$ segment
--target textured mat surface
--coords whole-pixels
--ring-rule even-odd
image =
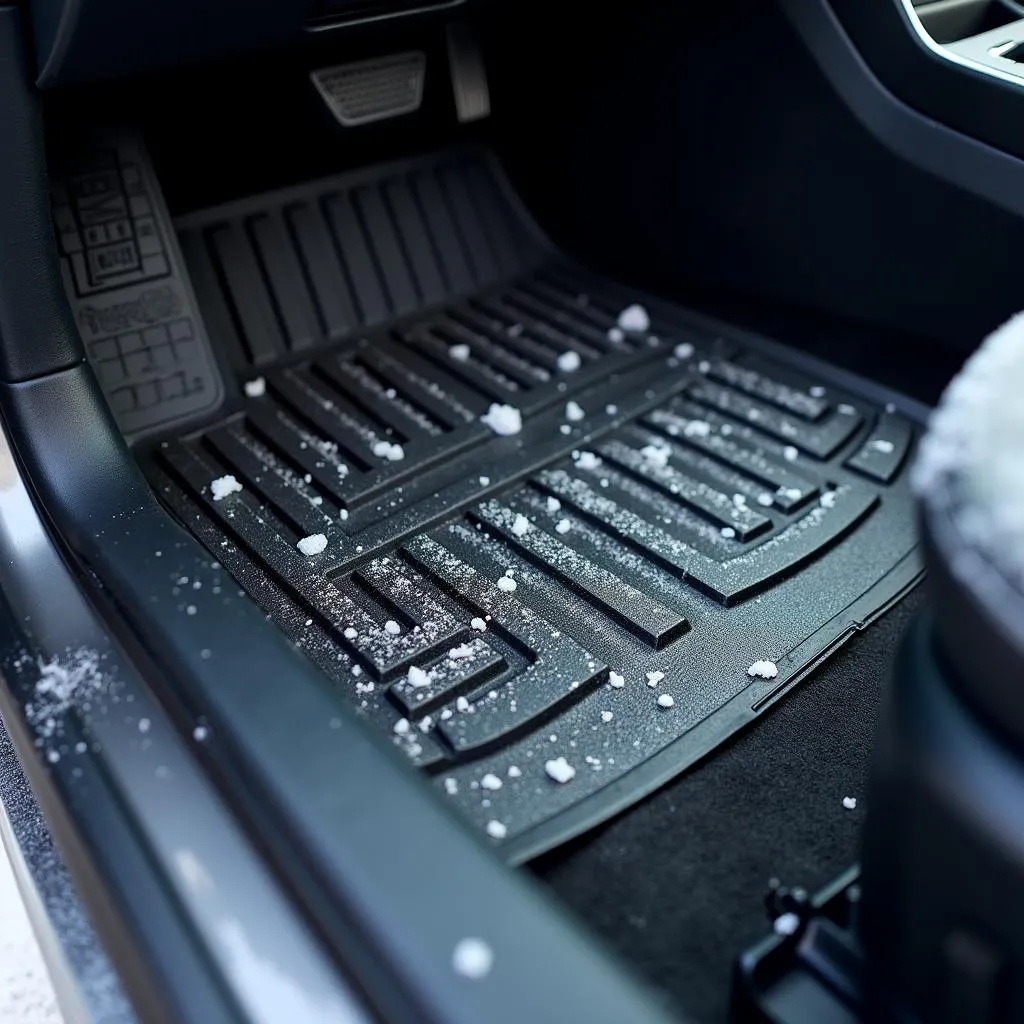
[[[900,637],[924,596],[918,589],[847,646],[784,701],[702,763],[604,828],[534,862],[535,872],[626,961],[701,1024],[721,1024],[726,1020],[731,971],[736,956],[770,929],[762,901],[771,877],[815,891],[856,861],[874,726]],[[842,806],[845,795],[858,798],[853,811]]]

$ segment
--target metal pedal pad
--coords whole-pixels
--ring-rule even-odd
[[[447,45],[451,78],[458,120],[465,123],[489,117],[491,111],[488,81],[483,57],[474,30],[464,21],[453,21],[447,25]]]
[[[422,103],[426,61],[424,52],[412,51],[364,61],[354,62],[313,71],[310,76],[314,85],[339,123],[346,127],[354,127],[392,118],[417,111]]]

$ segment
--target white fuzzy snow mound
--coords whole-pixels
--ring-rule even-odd
[[[327,546],[327,539],[325,535],[319,533],[302,538],[298,541],[296,546],[301,553],[306,556],[314,556],[323,552]]]
[[[486,976],[490,971],[493,965],[494,955],[489,945],[483,939],[470,937],[459,941],[455,947],[452,958],[452,966],[456,973],[471,980],[478,980]]]
[[[452,359],[457,361],[464,362],[469,359],[471,352],[468,344],[454,344],[449,349],[449,354]]]
[[[560,354],[556,360],[559,370],[563,372],[574,372],[578,370],[582,364],[581,358],[577,352],[573,350],[569,350]]]
[[[210,489],[211,495],[214,501],[220,501],[232,494],[241,492],[243,488],[240,482],[232,475],[226,475],[213,479],[210,484]]]
[[[481,416],[481,421],[486,425],[496,434],[502,436],[511,436],[519,433],[522,428],[522,416],[519,408],[506,404],[492,403],[487,412]]]
[[[778,670],[777,666],[774,662],[767,660],[759,660],[750,665],[746,673],[753,678],[772,679],[778,677]]]
[[[244,392],[247,397],[260,397],[264,395],[266,391],[266,379],[261,376],[245,382],[243,386]]]
[[[565,415],[566,419],[572,422],[578,422],[585,418],[585,412],[581,406],[576,402],[570,400],[565,407]]]
[[[617,325],[623,331],[631,333],[640,333],[648,331],[650,327],[650,318],[645,308],[639,304],[633,304],[622,310],[617,319]]]
[[[575,777],[576,771],[574,767],[568,763],[564,755],[557,758],[545,761],[545,771],[551,779],[560,784],[565,784]]]
[[[414,666],[410,666],[407,675],[407,680],[410,685],[415,688],[423,688],[430,685],[432,680],[430,674],[421,668]]]

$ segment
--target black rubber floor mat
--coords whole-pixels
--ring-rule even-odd
[[[769,344],[620,288],[561,262],[517,205],[497,166],[485,155],[460,153],[262,197],[187,218],[177,226],[209,332],[237,379],[220,417],[139,452],[158,494],[278,625],[437,788],[514,860],[524,859],[608,817],[687,767],[742,726],[919,578],[912,507],[903,476],[915,428],[895,407],[880,409],[865,386]],[[617,316],[634,300],[644,303],[652,322],[623,332]]]

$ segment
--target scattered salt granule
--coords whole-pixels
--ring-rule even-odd
[[[590,470],[598,468],[602,464],[602,460],[592,451],[582,451],[575,459],[576,465],[585,470]]]
[[[834,507],[837,499],[837,491],[824,491],[819,500],[820,505],[824,508],[828,509]]]
[[[410,730],[410,722],[405,718],[401,718],[393,725],[393,732],[399,736],[404,736],[408,734]]]
[[[793,935],[799,927],[800,921],[799,917],[795,913],[787,912],[776,918],[773,924],[773,929],[776,934],[783,936]]]
[[[261,376],[245,382],[243,386],[246,397],[260,397],[264,395],[266,391],[266,380]]]
[[[577,402],[570,400],[565,407],[565,418],[571,422],[578,422],[585,418],[585,412]]]
[[[492,403],[486,413],[480,417],[481,421],[496,434],[502,436],[511,436],[519,433],[522,428],[522,416],[519,408],[506,404]]]
[[[625,684],[624,676],[614,671],[609,671],[609,683],[612,688],[623,688]]]
[[[721,536],[726,539],[732,539],[736,536],[735,529],[731,527],[723,527],[720,531]]]
[[[510,765],[508,769],[507,774],[509,778],[518,778],[522,776],[522,771],[515,765]]]
[[[672,696],[666,693],[663,693],[658,696],[657,701],[658,706],[663,709],[669,709],[673,707],[675,702]]]
[[[479,617],[474,617],[470,623],[471,628],[476,631],[481,632],[485,631],[487,627],[485,620]]]
[[[665,673],[661,671],[655,670],[653,671],[648,671],[646,674],[647,681],[649,686],[653,687],[665,678]]]
[[[676,345],[674,349],[674,355],[681,360],[686,360],[692,357],[694,353],[694,346],[688,342],[683,342]]]
[[[530,522],[526,516],[521,514],[516,514],[511,527],[511,532],[518,537],[522,537],[529,531],[531,526]]]
[[[638,304],[632,304],[624,309],[618,316],[617,325],[621,330],[632,333],[646,332],[650,327],[650,318],[645,308]]]
[[[198,742],[203,742],[208,738],[209,730],[207,726],[203,725],[197,725],[193,730],[193,738]]]
[[[470,348],[468,344],[454,344],[449,349],[449,356],[456,361],[464,362],[468,360],[470,356]]]
[[[448,777],[444,779],[444,786],[448,795],[455,795],[458,791],[458,783],[456,779],[452,777]]]
[[[148,733],[151,728],[151,719],[144,717],[138,721],[138,730],[143,733]]]
[[[496,839],[502,839],[506,837],[507,833],[507,828],[502,822],[495,820],[490,820],[486,826],[486,830],[489,836]]]
[[[655,444],[647,444],[640,449],[640,454],[646,461],[659,468],[666,468],[671,454],[671,450],[667,445]]]
[[[479,484],[484,487],[489,486],[490,482],[490,478],[487,476],[479,476]]]
[[[471,706],[467,698],[463,696],[459,696],[456,701],[456,709],[460,712],[468,712]]]
[[[561,503],[559,499],[550,495],[546,500],[546,508],[549,513],[555,513],[561,509]]]
[[[581,364],[581,359],[578,353],[572,350],[568,350],[560,354],[556,360],[558,368],[563,372],[574,372],[580,368]]]
[[[404,459],[404,450],[400,444],[396,443],[391,443],[385,440],[381,440],[374,443],[372,450],[374,455],[392,461],[400,461]]]
[[[788,445],[783,448],[783,456],[788,461],[796,461],[799,455],[798,449],[794,446]]]
[[[748,667],[747,674],[751,677],[757,677],[765,679],[772,679],[778,676],[778,670],[777,666],[774,662],[767,660],[758,660]]]
[[[849,810],[855,809],[857,805],[857,800],[855,797],[845,796],[842,800],[843,807]]]
[[[455,947],[452,958],[452,966],[456,973],[471,980],[478,980],[486,976],[491,970],[494,958],[492,950],[484,940],[477,938],[464,938],[459,941]]]
[[[891,454],[894,450],[895,446],[891,441],[883,439],[875,439],[868,444],[870,448],[883,454]]]
[[[822,386],[816,385],[809,388],[809,393],[812,397],[821,398],[825,396],[827,390]]]
[[[358,631],[353,627],[347,627],[344,631],[344,636],[346,639],[353,640],[358,637]]]
[[[299,540],[296,545],[301,554],[308,556],[313,556],[321,553],[327,548],[327,537],[323,534],[313,534]]]
[[[576,774],[575,768],[569,764],[564,756],[545,761],[545,771],[550,778],[556,782],[562,784],[568,783]]]
[[[608,339],[614,343],[622,343],[625,339],[624,331],[617,327],[613,327],[608,330],[607,335]]]
[[[606,723],[610,722],[613,718],[613,712],[606,710],[601,712],[601,718],[602,722]]]
[[[229,474],[213,479],[210,484],[210,489],[211,495],[214,501],[219,501],[232,494],[240,492],[244,489],[235,476]]]
[[[497,584],[498,589],[506,593],[510,593],[514,591],[517,585],[514,579],[504,576],[498,579]]]
[[[391,635],[399,635],[401,631],[400,625],[394,620],[387,620],[384,626],[386,632]]]
[[[571,522],[566,518],[561,518],[555,526],[556,532],[561,535],[568,533],[571,528]]]
[[[415,688],[422,688],[430,685],[432,680],[430,674],[424,670],[416,666],[410,666],[407,675],[407,680],[409,684]]]
[[[502,788],[502,781],[499,777],[492,773],[487,773],[482,777],[480,784],[483,789],[491,791],[495,791]]]

